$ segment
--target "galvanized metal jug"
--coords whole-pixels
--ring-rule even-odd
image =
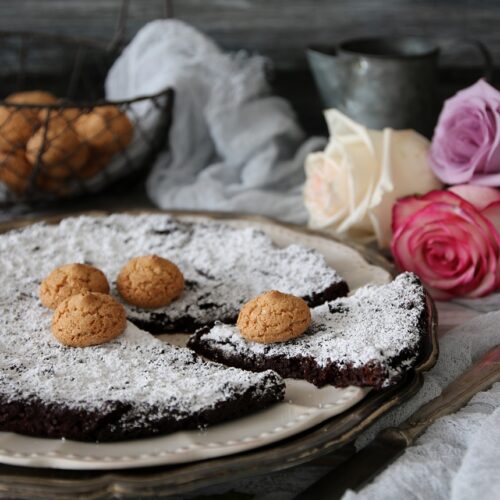
[[[307,51],[309,63],[324,105],[326,108],[336,107],[353,119],[371,128],[380,129],[387,127],[398,129],[412,128],[428,136],[432,134],[438,113],[437,98],[437,65],[441,47],[430,39],[415,37],[404,37],[400,38],[367,38],[345,41],[333,49],[311,48]],[[489,78],[492,68],[492,62],[490,54],[484,45],[475,40],[462,40],[477,47],[483,58],[484,75]]]

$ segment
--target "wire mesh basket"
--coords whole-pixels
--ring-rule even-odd
[[[108,45],[67,37],[27,33],[0,33],[0,95],[6,96],[0,102],[0,204],[6,205],[52,201],[98,191],[118,179],[130,176],[152,163],[156,154],[165,147],[172,114],[173,93],[170,88],[156,94],[117,102],[109,102],[104,99],[104,83],[107,72],[119,52],[116,44]]]

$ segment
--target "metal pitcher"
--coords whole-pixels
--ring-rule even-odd
[[[328,108],[337,108],[353,119],[371,128],[380,129],[387,127],[398,129],[412,128],[430,137],[437,118],[437,65],[441,47],[430,39],[415,37],[402,37],[400,38],[364,38],[342,42],[334,49],[310,48],[307,52],[308,60],[324,105]],[[462,40],[472,44],[478,49],[483,59],[484,74],[487,79],[491,76],[492,66],[491,55],[484,45],[475,40]]]

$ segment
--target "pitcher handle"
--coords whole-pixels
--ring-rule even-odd
[[[442,43],[443,48],[448,49],[458,41],[459,42],[471,45],[471,46],[475,47],[481,56],[482,60],[482,76],[486,81],[491,82],[493,75],[493,58],[491,53],[484,43],[476,39],[472,38],[457,38],[459,39],[448,40]]]

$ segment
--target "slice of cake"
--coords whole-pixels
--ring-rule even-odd
[[[93,347],[78,348],[62,346],[50,333],[51,312],[38,303],[36,285],[25,281],[17,284],[23,291],[16,292],[16,286],[4,285],[0,293],[0,344],[2,352],[0,359],[0,430],[38,436],[89,441],[109,441],[152,436],[180,430],[193,429],[235,418],[266,407],[283,399],[285,384],[279,375],[271,371],[254,373],[205,361],[189,349],[168,345],[130,324],[122,335],[108,343]]]
[[[235,326],[219,323],[211,328],[201,329],[190,338],[188,346],[207,358],[232,366],[257,371],[272,369],[284,377],[304,379],[320,387],[326,384],[342,387],[350,385],[384,388],[396,382],[417,361],[423,336],[427,329],[426,295],[420,281],[414,274],[406,273],[399,276],[390,284],[379,286],[367,286],[356,291],[352,296],[335,300],[312,309],[312,322],[307,332],[301,336],[286,342],[267,344],[246,341]]]

